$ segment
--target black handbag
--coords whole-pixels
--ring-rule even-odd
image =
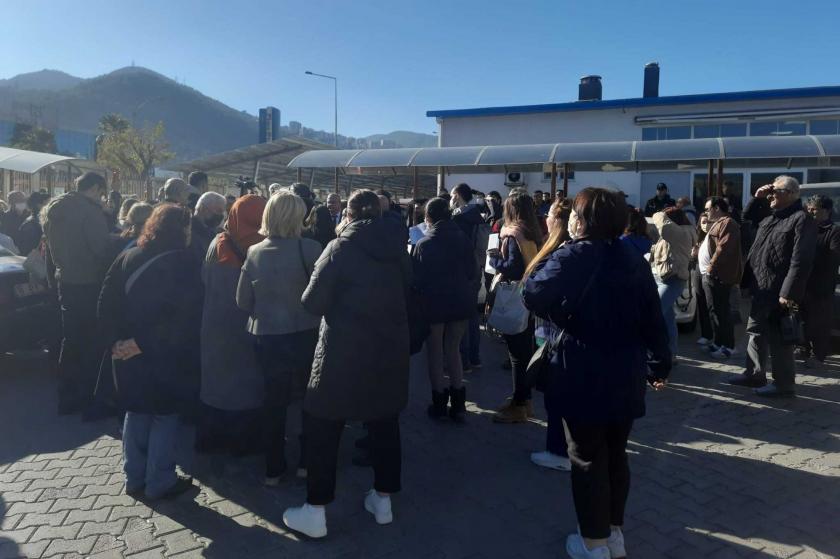
[[[804,343],[805,338],[804,333],[804,324],[797,306],[794,306],[782,312],[779,318],[779,324],[780,342],[784,345],[794,345]]]
[[[552,357],[556,352],[563,340],[566,330],[579,306],[583,303],[601,267],[601,261],[599,261],[589,278],[582,292],[577,305],[574,309],[570,310],[566,317],[564,328],[555,336],[550,340],[547,341],[534,353],[529,361],[526,371],[526,380],[529,386],[535,387],[538,391],[545,392],[547,385],[550,369],[550,362]]]

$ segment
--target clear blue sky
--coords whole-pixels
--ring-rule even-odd
[[[4,2],[0,50],[0,78],[49,67],[87,78],[135,63],[179,80],[235,108],[255,113],[259,107],[271,104],[281,108],[283,123],[296,119],[313,128],[332,130],[332,82],[303,75],[306,69],[339,77],[339,132],[353,137],[401,129],[430,133],[437,127],[425,110],[561,102],[576,99],[579,76],[592,73],[604,76],[604,98],[640,97],[644,63],[653,60],[661,62],[660,95],[840,84],[840,0],[574,0],[463,1],[459,0],[335,0],[261,1],[207,0],[28,0]]]

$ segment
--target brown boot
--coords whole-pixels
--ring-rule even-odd
[[[497,411],[492,420],[497,423],[504,423],[508,424],[513,423],[522,423],[528,421],[528,417],[527,404],[517,405],[511,401],[507,406]]]
[[[533,418],[535,417],[533,409],[532,400],[528,399],[526,403],[527,418]],[[509,396],[502,405],[497,408],[496,407],[496,411],[502,411],[508,408],[512,405],[513,397]]]

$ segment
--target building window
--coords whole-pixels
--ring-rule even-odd
[[[691,126],[672,126],[670,127],[650,127],[642,129],[642,141],[663,140],[691,139]]]
[[[805,135],[806,131],[806,123],[802,121],[763,121],[761,122],[754,122],[750,124],[750,136],[784,136]]]
[[[834,135],[838,134],[838,126],[840,121],[836,120],[812,120],[810,123],[810,134],[815,135]]]
[[[705,210],[705,203],[709,194],[716,195],[717,181],[715,180],[711,187],[708,184],[708,174],[702,173],[696,173],[693,178],[693,202],[698,212],[701,213]],[[733,196],[737,202],[736,209],[740,212],[743,193],[744,181],[744,177],[743,173],[724,173],[723,178],[723,183],[729,183],[725,186],[728,195]]]
[[[730,137],[741,137],[747,135],[747,127],[746,123],[729,123],[727,124],[697,125],[693,126],[694,132],[694,138],[707,138]]]
[[[564,172],[562,168],[558,165],[557,174],[557,180],[562,182]],[[551,182],[551,172],[543,172],[543,178],[542,182]],[[575,171],[570,170],[569,175],[569,180],[575,180]]]

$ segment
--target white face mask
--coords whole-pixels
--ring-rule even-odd
[[[451,197],[450,200],[450,209],[452,209],[453,210],[458,208],[455,197]]]
[[[22,214],[27,208],[27,207],[26,203],[16,203],[14,206],[17,213],[21,213]]]
[[[574,241],[580,236],[578,233],[579,225],[579,221],[578,216],[576,212],[572,211],[569,218],[568,223],[568,229],[569,235]]]

